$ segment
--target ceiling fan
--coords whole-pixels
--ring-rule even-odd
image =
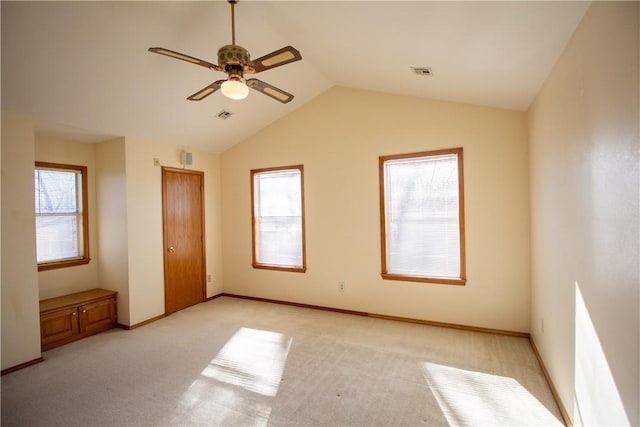
[[[149,51],[196,64],[212,70],[225,72],[228,79],[215,81],[187,98],[192,101],[199,101],[220,89],[223,95],[232,99],[243,99],[248,96],[249,88],[254,89],[282,103],[289,103],[295,96],[285,91],[256,78],[245,79],[245,74],[254,74],[264,71],[302,59],[300,52],[291,46],[287,46],[251,61],[249,53],[245,48],[235,44],[235,18],[234,7],[238,0],[227,0],[231,6],[232,44],[223,46],[218,51],[218,65],[182,53],[159,47],[151,47]]]

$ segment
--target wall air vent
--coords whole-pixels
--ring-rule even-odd
[[[230,116],[234,114],[234,113],[231,112],[226,110],[222,110],[215,116],[218,118],[225,120],[229,118]]]
[[[414,66],[410,67],[415,74],[422,76],[431,76],[433,75],[432,68],[430,67],[412,67]]]

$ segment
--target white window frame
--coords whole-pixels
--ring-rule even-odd
[[[381,275],[382,279],[456,285],[464,285],[466,281],[465,250],[464,200],[463,159],[463,152],[462,148],[449,149],[384,156],[379,156],[379,175],[381,230]],[[429,267],[425,267],[424,274],[403,274],[389,270],[389,260],[388,245],[389,233],[387,233],[388,224],[387,205],[388,201],[387,193],[391,191],[388,187],[385,173],[387,162],[452,155],[457,158],[458,202],[459,256],[459,273],[456,277],[442,276],[437,276],[429,273]]]

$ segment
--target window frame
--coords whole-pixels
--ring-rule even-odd
[[[88,218],[89,214],[88,207],[88,200],[87,167],[83,166],[37,161],[36,160],[34,170],[59,170],[80,173],[81,179],[82,223],[82,232],[78,234],[78,238],[82,238],[82,257],[42,262],[38,262],[38,271],[42,271],[70,267],[80,265],[85,265],[89,263],[91,259],[89,253],[89,227]],[[34,213],[36,214],[34,205]]]
[[[465,238],[463,159],[463,150],[461,146],[457,148],[445,149],[383,156],[379,156],[379,178],[381,245],[381,275],[384,280],[391,280],[418,282],[451,285],[466,285],[466,277]],[[420,276],[409,275],[394,273],[389,273],[388,269],[387,242],[387,223],[385,191],[385,162],[392,160],[396,160],[447,155],[455,154],[457,158],[458,174],[458,209],[459,245],[459,273],[460,277],[442,277]]]
[[[252,241],[252,268],[259,269],[305,273],[307,268],[306,265],[306,224],[305,207],[304,184],[304,166],[301,164],[295,165],[264,168],[250,170],[251,198],[251,219]],[[255,175],[273,172],[281,172],[289,170],[298,170],[300,173],[300,194],[301,214],[302,266],[291,266],[261,263],[257,259],[258,255],[256,245],[258,242],[256,234],[257,230],[255,206],[255,188],[254,179]]]

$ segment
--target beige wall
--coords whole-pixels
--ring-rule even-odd
[[[128,224],[128,251],[130,306],[130,325],[164,314],[163,243],[161,206],[161,178],[160,167],[153,167],[153,144],[126,139],[126,185],[127,191],[126,204]]]
[[[118,291],[118,323],[130,325],[129,280],[128,274],[129,264],[128,231],[126,189],[125,152],[125,138],[118,138],[113,140],[100,143],[95,146],[96,166],[96,197],[98,210],[97,214],[97,244],[98,248],[97,259],[100,287],[111,290]]]
[[[639,42],[640,2],[595,2],[586,14],[538,96],[530,112],[532,239],[532,332],[564,404],[575,425],[640,425],[640,325],[639,228],[640,216],[639,187],[639,116]]]
[[[179,161],[182,147],[154,143],[126,137],[127,212],[128,224],[128,255],[131,314],[130,324],[135,324],[164,313],[164,281],[163,256],[161,166],[154,166],[153,158],[157,158],[162,166],[181,168]],[[219,155],[186,149],[193,153],[193,163],[188,169],[203,171],[205,178],[206,269],[212,280],[207,285],[207,297],[222,293],[222,268],[220,223],[221,219]]]
[[[32,119],[3,111],[1,120],[2,160],[2,195],[1,206],[2,215],[1,232],[2,236],[1,285],[1,368],[5,369],[40,357],[40,339],[37,268],[35,246],[35,224],[33,175],[34,157],[34,134]]]
[[[530,319],[528,170],[526,117],[524,113],[335,87],[222,155],[224,292],[378,313],[484,327],[528,332]],[[378,156],[454,147],[464,147],[467,262],[468,281],[465,287],[382,280],[380,276],[380,235],[378,173]],[[307,256],[306,274],[252,269],[251,264],[250,168],[304,164]],[[346,281],[346,291],[339,292],[338,281]]]
[[[87,181],[89,221],[89,254],[92,259],[89,264],[66,268],[42,271],[38,272],[39,296],[40,300],[99,287],[97,251],[97,219],[95,145],[66,140],[49,136],[37,134],[35,138],[35,161],[87,166]]]

